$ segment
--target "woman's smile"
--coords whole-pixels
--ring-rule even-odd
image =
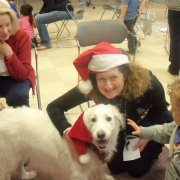
[[[99,73],[96,75],[97,85],[100,92],[109,99],[112,99],[119,95],[122,91],[124,87],[124,79],[123,75],[119,70],[118,68],[114,68],[105,72]]]

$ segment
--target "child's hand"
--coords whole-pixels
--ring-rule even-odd
[[[141,130],[139,126],[133,121],[129,119],[126,121],[128,121],[127,124],[131,126],[135,131],[132,132],[133,135],[137,135],[140,136],[141,134]]]
[[[33,23],[33,28],[37,28],[36,23]]]
[[[140,139],[137,144],[133,147],[133,150],[136,150],[138,147],[141,153],[142,152],[148,143],[149,141],[148,140]]]

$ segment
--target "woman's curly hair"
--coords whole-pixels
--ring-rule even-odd
[[[173,82],[172,82],[167,85],[167,94],[170,95],[172,94],[176,96],[177,98],[177,104],[179,108],[180,106],[180,78],[175,79]]]
[[[118,66],[119,71],[123,74],[124,78],[124,86],[123,90],[120,95],[124,96],[126,99],[131,100],[141,97],[146,92],[148,88],[151,88],[151,83],[150,72],[142,67],[137,63],[133,62],[130,62],[130,63]],[[92,96],[94,100],[98,100],[103,97],[103,96],[98,89],[97,84],[96,78],[96,74],[89,73],[89,79],[91,80],[93,87],[93,91],[92,89],[91,96]]]

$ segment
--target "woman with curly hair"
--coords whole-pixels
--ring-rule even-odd
[[[73,144],[71,139],[68,137],[68,133],[71,127],[64,115],[65,112],[74,107],[87,101],[92,100],[97,104],[101,103],[114,105],[118,107],[120,112],[124,114],[126,119],[133,119],[138,125],[149,126],[156,124],[161,124],[172,121],[172,116],[171,112],[167,110],[167,105],[164,90],[161,84],[155,76],[149,70],[142,68],[138,63],[130,62],[127,53],[118,49],[106,42],[102,42],[93,48],[88,50],[83,53],[74,61],[74,65],[82,79],[77,86],[48,105],[47,111],[52,121],[61,134],[67,141],[74,160],[78,160],[79,155]],[[126,171],[132,176],[139,177],[145,174],[151,167],[154,159],[157,159],[162,150],[163,144],[156,143],[155,141],[151,141],[139,140],[136,146],[139,147],[141,157],[129,160],[124,158],[123,151],[128,148],[128,143],[130,143],[132,138],[138,138],[131,135],[133,129],[127,125],[124,131],[120,131],[117,146],[117,152],[115,152],[113,158],[108,162],[108,166],[112,174],[117,174]]]

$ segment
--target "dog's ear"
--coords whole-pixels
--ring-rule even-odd
[[[111,107],[108,108],[111,108],[114,114],[114,116],[116,119],[116,121],[120,123],[120,127],[121,129],[125,129],[125,123],[126,125],[125,120],[125,118],[123,114],[119,112],[119,109],[115,106],[111,105],[107,105]]]
[[[90,129],[89,125],[90,125],[89,121],[92,108],[93,107],[86,109],[86,111],[84,113],[84,118],[83,116],[84,122],[85,126],[86,124],[87,129]]]

